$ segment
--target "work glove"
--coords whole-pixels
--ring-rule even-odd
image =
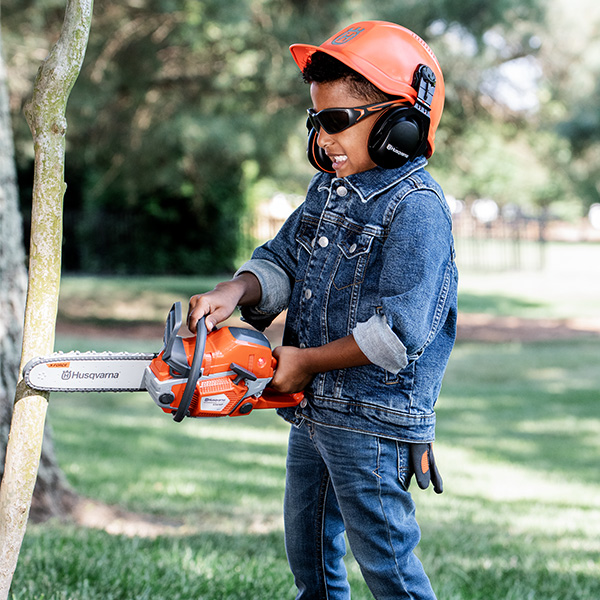
[[[410,464],[411,472],[414,473],[418,486],[422,489],[426,489],[431,481],[435,493],[440,494],[443,492],[443,483],[442,478],[437,468],[432,447],[432,443],[419,443],[417,444],[410,444]]]

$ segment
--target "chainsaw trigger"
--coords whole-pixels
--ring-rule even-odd
[[[243,380],[252,381],[256,381],[257,377],[255,374],[239,365],[235,363],[231,363],[230,368],[237,376],[233,381],[234,384],[237,385]]]

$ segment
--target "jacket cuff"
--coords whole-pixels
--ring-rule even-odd
[[[277,265],[264,259],[251,259],[239,268],[234,277],[244,272],[249,272],[256,276],[261,287],[261,298],[258,304],[252,307],[241,307],[243,319],[261,331],[270,325],[277,315],[287,308],[291,294],[291,287],[287,273]]]
[[[407,349],[390,327],[383,314],[376,314],[366,322],[358,323],[352,333],[355,340],[360,349],[371,362],[392,373],[396,374],[407,366],[408,362]]]

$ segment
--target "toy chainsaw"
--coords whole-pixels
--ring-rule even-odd
[[[25,383],[35,390],[69,392],[99,392],[148,391],[153,400],[164,412],[172,414],[175,421],[180,422],[186,417],[211,417],[247,415],[254,409],[296,406],[303,399],[303,393],[281,394],[267,387],[272,378],[276,364],[268,339],[258,331],[236,327],[224,327],[208,332],[203,318],[198,321],[197,336],[185,338],[177,335],[182,323],[181,302],[176,302],[167,316],[163,341],[165,345],[159,354],[98,352],[81,352],[55,353],[49,356],[35,358],[28,362],[23,373]]]

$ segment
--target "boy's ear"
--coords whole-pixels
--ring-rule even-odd
[[[307,155],[308,159],[312,166],[321,171],[328,173],[335,173],[332,162],[328,157],[325,152],[317,143],[317,139],[318,135],[315,129],[311,128],[308,134]]]

